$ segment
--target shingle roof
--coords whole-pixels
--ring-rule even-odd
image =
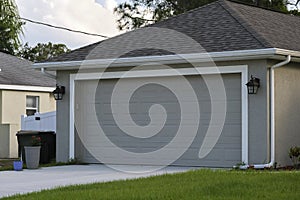
[[[101,59],[123,57],[131,57],[155,55],[180,54],[204,52],[215,52],[241,50],[248,50],[270,48],[280,48],[289,50],[300,51],[300,17],[294,16],[252,6],[242,4],[225,0],[220,0],[207,5],[143,28],[138,29],[73,51],[69,53],[47,61],[47,62],[76,61],[87,59]]]
[[[34,69],[31,66],[33,63],[27,60],[21,59],[17,57],[4,53],[0,52],[0,84],[11,85],[15,85],[36,86],[51,87],[55,86],[56,80],[43,75],[41,72]]]
[[[92,51],[95,47],[101,43],[102,42],[97,42],[77,49],[70,52],[66,53],[54,58],[49,59],[46,61],[62,61],[79,60],[84,60],[90,51]]]
[[[286,14],[279,12],[262,9],[252,6],[246,6],[241,4],[225,1],[225,6],[230,7],[235,13],[235,18],[240,21],[246,29],[250,32],[260,41],[267,47],[271,46],[271,47],[297,51],[300,51],[300,17]]]

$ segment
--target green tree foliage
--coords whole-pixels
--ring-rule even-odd
[[[65,44],[53,44],[50,42],[46,44],[40,43],[33,47],[30,47],[27,42],[18,53],[17,55],[21,57],[29,60],[35,62],[43,61],[57,56],[68,52],[70,51]]]
[[[291,14],[300,16],[300,0],[288,0],[287,3],[287,4],[289,7],[290,8],[289,13]]]
[[[180,14],[187,11],[207,4],[217,0],[129,0],[125,2],[118,5],[114,11],[120,16],[117,22],[119,30],[129,30],[144,26],[167,18],[171,16]],[[287,3],[291,1],[300,1],[298,0],[256,0],[236,0],[248,4],[284,12],[288,12],[287,7]],[[296,14],[299,12],[296,10],[291,14]]]
[[[273,1],[267,0],[258,0],[254,2],[251,0],[241,0],[243,3],[243,1],[246,2],[248,1],[249,4],[253,4],[258,6],[260,7],[267,8],[273,10],[282,11],[280,12],[285,12],[289,11],[287,9],[287,0],[271,0]]]
[[[22,22],[19,16],[18,10],[14,0],[0,0],[0,51],[6,52],[10,54],[14,55],[21,45],[20,36],[23,32],[22,29],[22,25],[24,25],[24,22]]]
[[[117,22],[118,22],[118,28],[121,30],[129,30],[133,29],[165,19],[171,16],[180,14],[187,11],[197,7],[202,6],[208,3],[215,1],[216,0],[129,0],[129,2],[125,2],[118,5],[114,10],[120,17]]]

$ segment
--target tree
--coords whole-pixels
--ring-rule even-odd
[[[291,6],[290,7],[290,9],[289,13],[295,15],[299,15],[300,17],[300,10],[299,12],[300,8],[300,0],[289,0],[288,2],[287,0],[287,5]]]
[[[116,7],[114,11],[120,16],[117,21],[119,30],[129,30],[137,28],[153,23],[160,21],[174,15],[177,15],[187,11],[204,5],[212,2],[217,0],[129,0],[129,2],[125,2],[120,4]],[[299,0],[243,0],[238,1],[262,7],[267,8],[284,12],[288,12],[287,7],[287,3],[291,1],[295,1],[299,2]],[[299,12],[297,10],[296,14]]]
[[[114,10],[121,17],[117,20],[118,24],[118,28],[121,30],[129,30],[133,29],[150,24],[155,22],[160,21],[174,15],[177,15],[197,7],[199,7],[214,1],[216,0],[130,0],[130,2],[125,2],[118,5]]]
[[[37,62],[46,60],[57,56],[70,51],[70,49],[64,44],[53,44],[50,42],[46,44],[40,43],[33,47],[30,47],[27,42],[16,55],[29,60],[33,62]]]
[[[19,38],[20,34],[23,34],[22,25],[26,24],[25,23],[21,21],[16,4],[15,4],[14,0],[0,0],[0,51],[6,52],[10,54],[14,55],[21,45],[21,42]]]
[[[255,5],[259,7],[265,8],[278,11],[285,12],[285,13],[288,12],[287,7],[287,0],[240,0],[238,1],[242,2],[252,5],[250,4]]]

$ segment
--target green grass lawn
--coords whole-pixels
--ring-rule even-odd
[[[7,198],[5,199],[73,199],[162,199],[286,199],[290,200],[295,199],[300,199],[300,171],[251,171],[197,170],[178,174],[158,176],[133,180],[122,181],[65,187],[52,190],[46,190],[41,192]]]

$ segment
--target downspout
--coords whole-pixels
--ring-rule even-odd
[[[41,73],[51,78],[52,78],[56,79],[56,76],[47,72],[46,72],[44,68],[41,68]]]
[[[256,169],[258,169],[269,168],[273,166],[275,162],[275,95],[274,76],[274,70],[287,64],[291,61],[291,57],[292,56],[288,55],[285,60],[270,67],[270,78],[269,82],[270,86],[270,146],[270,162],[266,164],[255,164],[252,166]]]

